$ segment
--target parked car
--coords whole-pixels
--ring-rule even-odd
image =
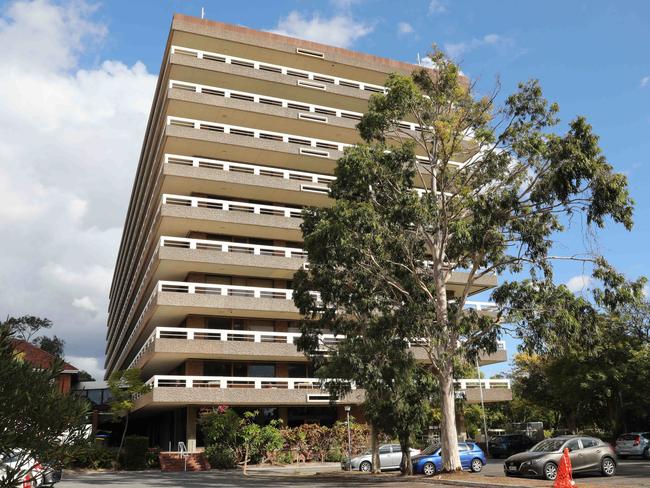
[[[508,434],[506,435],[501,435],[491,438],[488,444],[489,449],[489,453],[493,458],[497,459],[502,456],[506,457],[527,450],[537,443],[525,434]]]
[[[599,471],[603,476],[613,476],[616,471],[616,455],[612,446],[595,437],[571,436],[562,436],[543,440],[527,451],[508,457],[504,463],[504,471],[507,476],[522,476],[543,477],[548,480],[554,480],[557,476],[558,466],[564,450],[568,447],[573,472]]]
[[[2,479],[7,471],[20,469],[18,479],[20,486],[27,488],[50,487],[61,480],[61,469],[42,464],[31,456],[22,454],[22,451],[16,450],[11,454],[0,460],[0,479]]]
[[[413,469],[414,473],[422,474],[431,476],[442,469],[442,465],[441,448],[438,444],[427,447],[421,454],[413,457]],[[458,444],[460,458],[463,469],[479,473],[487,462],[484,452],[475,442],[464,442]]]
[[[619,458],[624,459],[630,456],[641,456],[646,459],[650,459],[650,432],[637,432],[635,433],[627,433],[622,435],[616,440],[615,447],[615,451]]]
[[[402,452],[400,444],[388,444],[379,446],[380,469],[384,470],[399,469],[402,457]],[[369,473],[372,469],[372,454],[371,450],[367,450],[361,455],[354,457],[350,460],[345,459],[340,463],[343,470],[357,470]],[[420,449],[410,449],[412,457],[420,453]]]

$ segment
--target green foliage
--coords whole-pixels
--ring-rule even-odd
[[[241,420],[238,414],[234,410],[222,407],[202,412],[199,419],[199,423],[201,427],[207,445],[215,445],[229,448],[235,450],[239,444],[238,436],[240,427]]]
[[[64,354],[65,341],[55,335],[51,338],[46,336],[42,336],[37,338],[33,341],[33,344],[38,346],[41,349],[51,354],[56,357],[63,358]]]
[[[2,324],[8,327],[11,335],[19,339],[30,341],[33,336],[42,330],[51,328],[53,324],[50,319],[27,315],[19,317],[8,317]]]
[[[152,448],[148,448],[146,454],[146,467],[149,469],[160,469],[160,455],[161,449],[157,447]]]
[[[646,385],[650,372],[650,337],[648,333],[650,322],[650,307],[646,302],[615,313],[601,313],[596,316],[588,337],[567,344],[559,338],[546,341],[539,354],[522,353],[516,356],[513,374],[513,387],[515,395],[548,412],[552,420],[548,425],[555,428],[562,427],[575,431],[595,428],[614,433],[619,433],[632,428],[641,430],[650,428],[650,402]]]
[[[125,437],[123,454],[120,460],[123,467],[128,470],[144,470],[147,466],[147,456],[149,444],[148,437],[144,436],[131,435]]]
[[[213,469],[232,469],[236,467],[237,461],[235,451],[231,448],[218,445],[209,445],[205,450],[205,454],[208,461]]]
[[[396,370],[408,360],[408,344],[418,341],[427,353],[430,369],[439,381],[442,417],[442,443],[446,469],[460,469],[455,437],[452,375],[457,360],[473,361],[481,351],[494,352],[503,317],[464,309],[473,285],[491,273],[509,273],[517,279],[529,276],[527,280],[504,282],[493,295],[520,337],[535,348],[552,335],[569,341],[595,326],[597,314],[591,301],[574,301],[566,288],[553,285],[553,263],[558,259],[595,264],[595,278],[603,281],[606,291],[599,299],[610,308],[630,301],[640,287],[621,280],[601,257],[591,252],[583,256],[555,256],[550,253],[557,236],[582,216],[589,225],[601,229],[609,219],[631,229],[633,205],[625,176],[616,173],[603,155],[590,125],[581,116],[569,122],[566,133],[557,133],[559,107],[544,100],[538,81],[526,82],[498,108],[491,97],[477,98],[456,65],[436,49],[431,55],[437,70],[417,69],[411,75],[393,74],[387,80],[388,93],[372,95],[368,111],[357,126],[365,142],[347,149],[336,165],[337,180],[331,184],[332,206],[305,210],[302,229],[310,266],[294,276],[294,301],[305,318],[299,347],[349,381],[382,375],[392,364],[382,359],[379,344],[389,344],[397,357]],[[317,336],[325,331],[347,335],[337,350],[323,357]],[[466,286],[452,297],[446,293],[446,284],[454,272],[466,272]],[[360,371],[363,345],[367,346],[375,358]],[[417,120],[421,130],[413,132],[399,124],[404,120]],[[332,384],[329,391],[345,393],[345,384]],[[318,301],[312,291],[321,292]]]
[[[36,369],[29,363],[23,360],[13,347],[13,329],[8,324],[0,324],[0,426],[0,459],[17,450],[25,454],[19,461],[17,468],[4,471],[0,478],[0,482],[7,486],[16,486],[19,473],[25,466],[28,455],[56,464],[65,462],[72,454],[75,447],[85,440],[85,419],[88,408],[86,401],[74,395],[67,395],[60,392],[57,385],[57,378],[63,368],[63,361],[57,360],[47,370]]]
[[[98,445],[91,441],[89,441],[77,447],[72,454],[67,464],[77,467],[91,469],[110,469],[115,461],[115,451],[101,445]]]
[[[137,397],[150,391],[151,387],[143,382],[141,378],[140,370],[136,368],[114,371],[110,376],[108,380],[108,386],[111,392],[110,408],[113,415],[116,419],[125,419],[125,425],[117,454],[118,460],[124,443],[128,428],[129,415],[134,408]]]

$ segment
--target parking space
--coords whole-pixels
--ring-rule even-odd
[[[596,486],[642,488],[650,488],[650,461],[644,460],[628,460],[618,460],[617,474],[612,478],[603,477],[596,473],[577,474],[574,477],[579,488],[581,485]],[[480,475],[484,477],[493,478],[503,476],[503,459],[490,459]],[[549,481],[548,486],[553,486]]]

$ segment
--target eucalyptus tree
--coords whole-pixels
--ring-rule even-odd
[[[571,120],[563,133],[559,132],[558,106],[547,102],[537,81],[525,82],[499,106],[495,96],[475,97],[474,89],[455,64],[436,50],[431,56],[435,69],[417,68],[411,75],[393,74],[387,78],[387,94],[375,94],[370,98],[368,110],[357,126],[364,142],[348,149],[338,161],[330,194],[336,200],[331,207],[307,209],[302,227],[310,267],[295,276],[295,302],[308,320],[303,322],[304,348],[314,346],[314,337],[325,330],[346,335],[350,320],[358,319],[370,328],[380,323],[366,318],[378,316],[398,317],[400,326],[392,330],[398,340],[423,341],[430,369],[440,386],[442,456],[445,470],[460,470],[455,419],[453,363],[459,356],[472,360],[482,350],[494,350],[500,331],[500,314],[485,315],[465,306],[478,281],[493,273],[508,273],[516,279],[527,277],[526,286],[518,287],[505,281],[498,295],[500,303],[510,306],[509,295],[516,291],[542,297],[553,296],[553,267],[558,259],[604,264],[598,255],[588,254],[565,256],[553,255],[553,243],[573,220],[583,220],[588,227],[602,228],[609,219],[631,229],[633,204],[628,193],[626,176],[615,173],[600,149],[597,137],[583,116]],[[465,285],[453,296],[445,287],[453,273],[465,272]],[[578,316],[586,312],[587,308],[565,310],[565,315]],[[530,306],[548,307],[549,301],[529,300]],[[517,326],[525,330],[528,326],[525,319]],[[320,291],[318,297],[307,292]]]

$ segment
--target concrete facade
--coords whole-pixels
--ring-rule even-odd
[[[106,355],[107,376],[114,370],[137,367],[154,388],[137,400],[136,416],[156,425],[154,437],[166,446],[182,440],[193,450],[197,448],[197,418],[201,408],[223,404],[244,408],[263,408],[289,423],[311,418],[308,411],[320,412],[313,417],[333,421],[342,415],[344,405],[353,405],[356,419],[362,419],[363,390],[357,389],[331,407],[328,396],[308,374],[312,374],[306,359],[293,342],[300,316],[291,299],[292,274],[309,260],[301,249],[300,213],[303,207],[332,205],[327,188],[344,148],[361,140],[355,127],[373,93],[381,92],[387,76],[393,72],[411,73],[414,65],[231,25],[176,15],[170,30],[135,179],[110,294]],[[508,395],[508,389],[485,389],[484,401],[499,401]],[[485,276],[471,291],[475,293],[496,286],[496,276]],[[447,284],[450,291],[465,286],[466,274],[455,273]],[[506,360],[505,349],[481,358],[483,364]],[[467,401],[477,402],[474,388],[467,388]],[[424,361],[426,357],[415,348],[416,357]]]

